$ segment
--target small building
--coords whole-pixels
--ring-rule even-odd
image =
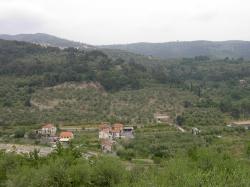
[[[192,127],[192,133],[193,135],[197,135],[201,132],[198,128],[194,127],[193,129]]]
[[[245,87],[247,85],[247,81],[243,79],[241,80],[239,80],[240,86]]]
[[[120,138],[123,132],[123,129],[124,125],[119,123],[117,123],[113,125],[112,128],[111,133],[113,138]]]
[[[103,124],[99,126],[99,139],[107,139],[111,138],[111,133],[110,135],[111,129],[111,127],[110,126],[106,124]]]
[[[101,150],[106,153],[108,152],[112,152],[112,149],[113,141],[109,139],[102,139],[101,142]]]
[[[242,121],[232,122],[230,125],[233,127],[242,127],[246,129],[246,130],[250,130],[250,120],[246,120],[248,121]]]
[[[157,123],[166,123],[170,121],[170,117],[168,115],[164,114],[154,114],[154,117]]]
[[[43,126],[42,127],[39,131],[38,129],[38,134],[41,134],[43,136],[50,136],[48,137],[52,136],[55,136],[57,131],[57,128],[52,124],[47,124]]]
[[[74,134],[73,133],[69,131],[64,131],[66,132],[62,132],[60,133],[60,137],[59,141],[62,142],[68,142],[72,139],[74,138]]]
[[[122,138],[134,138],[134,131],[133,133],[134,129],[133,127],[124,127],[123,129]]]

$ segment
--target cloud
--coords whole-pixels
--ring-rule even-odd
[[[43,12],[39,11],[37,8],[29,6],[25,6],[25,4],[13,3],[16,1],[12,0],[11,0],[7,2],[9,3],[3,3],[2,6],[0,2],[0,22],[1,28],[0,32],[3,33],[8,33],[12,34],[21,33],[26,33],[37,32],[43,29],[46,24],[46,17]]]
[[[175,0],[83,0],[0,0],[0,21],[1,33],[13,34],[18,33],[27,33],[42,32],[57,35],[62,37],[93,44],[126,43],[145,41],[148,42],[161,42],[177,40],[195,40],[199,39],[210,40],[216,40],[239,39],[250,40],[250,25],[248,24],[250,20],[250,0]]]
[[[3,18],[0,18],[1,32],[2,33],[8,33],[12,34],[23,33],[30,33],[37,32],[43,30],[45,24],[44,20],[39,17],[35,17],[37,16],[21,13],[16,13],[7,16]]]
[[[205,23],[210,22],[215,20],[218,16],[219,15],[217,11],[209,11],[207,12],[202,12],[197,14],[193,17],[191,18],[193,19],[200,22]]]

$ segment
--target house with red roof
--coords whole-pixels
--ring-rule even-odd
[[[56,135],[57,129],[53,124],[47,124],[43,125],[41,129],[38,131],[38,133],[44,136],[52,137]]]
[[[113,138],[120,138],[123,132],[123,128],[124,128],[123,124],[117,123],[113,125],[112,128],[111,133]]]
[[[99,127],[99,139],[107,139],[111,138],[111,133],[110,135],[111,127],[107,124],[101,124]]]
[[[99,139],[108,139],[125,138],[133,138],[133,127],[124,127],[124,125],[120,123],[116,123],[111,126],[106,123],[105,124],[101,124],[99,127]]]
[[[74,138],[74,134],[72,132],[68,131],[65,131],[60,133],[60,137],[59,141],[62,142],[68,142],[72,139]]]

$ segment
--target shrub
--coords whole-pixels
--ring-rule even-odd
[[[14,138],[23,138],[25,134],[25,129],[23,128],[18,128],[15,132],[14,136],[16,137]]]

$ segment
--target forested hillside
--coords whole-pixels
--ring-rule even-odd
[[[118,49],[127,51],[144,55],[148,56],[152,56],[164,59],[187,58],[198,56],[207,56],[211,58],[224,58],[228,57],[233,58],[241,58],[250,59],[250,42],[244,41],[224,41],[220,42],[202,41],[192,41],[188,42],[177,42],[155,43],[136,43],[132,44],[110,45],[102,46],[103,48]]]
[[[138,43],[126,44],[112,45],[96,46],[74,41],[69,40],[57,37],[52,35],[41,33],[37,33],[35,34],[26,34],[8,35],[4,34],[0,35],[0,39],[6,40],[17,41],[21,41],[33,43],[38,44],[45,46],[57,47],[62,48],[68,48],[70,47],[87,50],[100,49],[117,56],[118,54],[124,58],[126,58],[129,56],[137,54],[163,59],[190,58],[197,56],[206,56],[210,58],[216,59],[218,58],[223,59],[227,57],[236,59],[241,58],[250,59],[250,42],[246,41],[222,41],[218,42],[208,41],[188,41],[184,42],[180,41],[176,42],[154,43]]]
[[[2,123],[5,123],[6,117],[8,122],[15,121],[15,117],[19,118],[17,121],[21,122],[23,117],[30,120],[40,118],[43,112],[36,111],[34,115],[33,114],[36,107],[32,105],[32,96],[40,90],[67,82],[76,82],[84,84],[89,82],[93,82],[100,85],[105,92],[115,92],[121,90],[135,90],[143,87],[145,82],[149,82],[153,79],[147,69],[142,65],[136,63],[132,60],[127,62],[119,58],[115,59],[112,59],[102,52],[97,50],[89,51],[78,50],[73,48],[69,48],[62,50],[58,48],[48,47],[42,47],[38,45],[21,42],[14,42],[2,40],[0,42],[0,66],[1,88],[1,109],[6,112],[2,112],[1,119]],[[64,93],[66,96],[72,89]],[[73,116],[71,120],[75,120]],[[26,118],[25,116],[31,116]],[[37,122],[35,120],[31,122]]]
[[[117,53],[117,51],[79,50],[72,48],[62,49],[51,47],[43,47],[33,44],[21,42],[0,40],[0,47],[0,121],[1,125],[16,124],[35,124],[47,121],[58,123],[98,123],[102,121],[119,121],[129,123],[154,123],[154,113],[168,113],[172,119],[182,125],[190,125],[194,123],[202,125],[222,123],[229,120],[250,117],[249,86],[250,76],[250,64],[248,60],[227,58],[222,60],[212,60],[201,56],[176,60],[156,60],[128,53]]]
[[[95,47],[90,45],[78,42],[76,42],[65,39],[60,38],[52,35],[41,33],[37,33],[35,34],[20,34],[14,35],[0,34],[0,39],[7,40],[16,41],[20,41],[33,43],[42,45],[47,46],[63,48],[73,47],[76,48],[84,49],[91,48],[95,48]]]

